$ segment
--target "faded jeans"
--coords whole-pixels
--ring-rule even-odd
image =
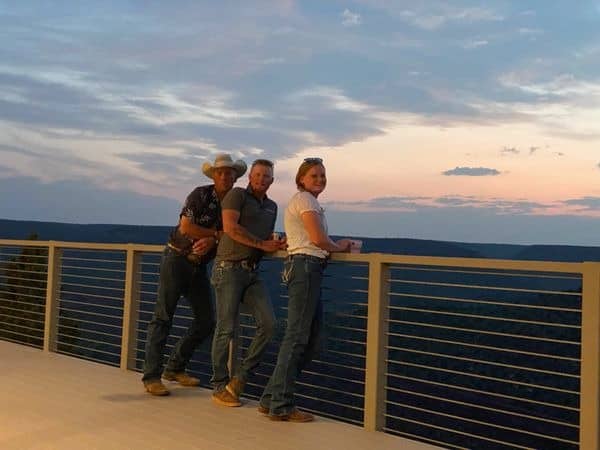
[[[193,316],[192,323],[173,349],[164,371],[175,372],[184,371],[195,350],[204,339],[210,335],[214,326],[214,317],[211,299],[211,290],[205,264],[194,264],[190,262],[171,248],[166,247],[161,258],[158,293],[154,314],[148,326],[143,373],[142,381],[157,380],[161,378],[163,363],[163,354],[170,331],[177,304],[182,295],[189,301]]]
[[[289,297],[287,326],[277,359],[277,364],[260,400],[261,406],[269,409],[271,415],[284,415],[290,413],[295,407],[294,394],[296,390],[296,380],[303,369],[314,357],[318,351],[322,322],[321,284],[326,261],[317,257],[306,255],[294,255],[285,262],[283,277],[288,286]]]
[[[252,270],[236,265],[229,267],[221,267],[216,263],[213,268],[211,280],[215,291],[216,303],[216,326],[212,346],[212,353],[213,375],[211,381],[216,392],[222,390],[230,380],[227,364],[229,356],[229,342],[234,337],[239,317],[240,307],[242,303],[250,310],[256,323],[256,331],[245,357],[235,375],[241,380],[245,382],[259,364],[268,344],[274,335],[275,327],[275,319],[268,291],[264,283],[259,277],[257,270]]]

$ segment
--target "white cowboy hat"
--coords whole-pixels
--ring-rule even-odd
[[[246,163],[242,160],[238,160],[234,162],[230,155],[222,153],[224,154],[217,154],[215,158],[214,165],[206,161],[202,166],[202,172],[208,177],[212,179],[214,170],[219,168],[226,167],[233,168],[236,173],[236,178],[241,177],[246,171],[247,167]]]

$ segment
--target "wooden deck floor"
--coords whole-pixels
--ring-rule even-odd
[[[274,423],[257,413],[255,403],[249,402],[240,408],[225,408],[214,405],[210,399],[210,391],[206,389],[173,387],[171,396],[162,398],[153,397],[145,393],[137,373],[62,355],[50,353],[24,346],[0,341],[0,448],[4,450],[45,449],[69,450],[94,449],[161,449],[252,450],[316,449],[431,450],[436,447],[381,433],[368,432],[358,427],[323,418],[307,424]]]

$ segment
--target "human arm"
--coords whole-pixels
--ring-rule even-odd
[[[218,200],[214,192],[213,185],[198,187],[191,192],[186,199],[180,215],[178,229],[180,234],[195,242],[206,243],[212,246],[219,240],[221,232],[217,231],[219,221],[218,212]],[[195,254],[200,249],[195,249]]]
[[[268,252],[273,252],[282,248],[282,241],[272,239],[266,240],[262,240],[251,233],[243,226],[239,223],[240,211],[233,209],[223,209],[222,213],[223,225],[223,231],[230,237],[236,241],[250,247],[256,248]]]
[[[205,227],[195,224],[186,216],[182,215],[179,221],[179,225],[181,233],[195,240],[205,238],[213,238],[218,241],[222,234],[222,232],[216,230],[216,228],[209,228]]]
[[[337,241],[333,241],[326,233],[322,225],[321,219],[318,213],[313,210],[308,210],[301,213],[302,222],[305,229],[311,242],[315,245],[323,250],[330,252],[349,252],[351,243],[350,239],[341,239]]]

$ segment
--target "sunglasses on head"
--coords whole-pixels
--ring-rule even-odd
[[[322,158],[316,157],[308,157],[310,158],[306,158],[302,161],[305,163],[315,163],[319,164],[323,162]]]

